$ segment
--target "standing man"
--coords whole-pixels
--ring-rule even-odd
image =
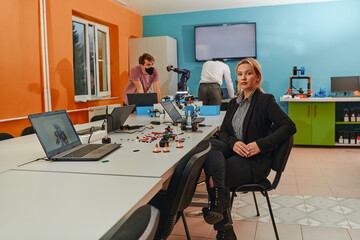
[[[222,96],[221,95],[221,90],[220,86],[222,85],[223,78],[225,78],[225,82],[230,96],[232,99],[234,96],[234,91],[233,84],[231,78],[230,70],[229,66],[224,63],[223,59],[216,59],[213,61],[207,61],[203,64],[200,83],[198,93],[198,100],[203,101],[203,105],[221,105]]]
[[[157,96],[159,102],[162,97],[160,87],[158,70],[154,66],[155,61],[154,57],[147,53],[145,53],[139,57],[139,65],[135,66],[136,67],[131,68],[130,72],[129,81],[126,87],[124,95],[124,105],[128,105],[128,101],[127,94],[130,93],[146,93],[153,83],[153,88]]]

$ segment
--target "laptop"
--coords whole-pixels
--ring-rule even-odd
[[[65,110],[61,110],[57,111],[29,115],[28,117],[44,150],[48,159],[54,160],[77,161],[95,161],[100,159],[106,155],[120,147],[121,144],[82,144],[69,117]]]
[[[153,106],[153,104],[157,103],[157,93],[128,93],[127,96],[129,105],[136,105],[136,107],[141,106]]]
[[[129,116],[132,112],[135,107],[135,105],[127,105],[129,106],[118,107],[114,108],[112,112],[109,117],[109,123],[108,130],[109,132],[112,131],[118,130],[123,128],[125,122]],[[110,123],[111,121],[111,125]]]
[[[164,101],[166,102],[161,102],[162,107],[163,107],[170,117],[174,123],[187,123],[187,121],[186,117],[182,117],[180,113],[176,107],[174,105],[172,101]],[[195,123],[199,123],[203,121],[204,121],[205,118],[203,117],[198,117],[194,120],[192,121]]]

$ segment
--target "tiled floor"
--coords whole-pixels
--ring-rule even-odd
[[[312,226],[322,226],[360,229],[360,199],[352,198],[340,198],[316,196],[302,196],[280,195],[271,195],[271,201],[276,223],[291,224],[298,224]],[[234,220],[270,222],[270,217],[265,199],[261,194],[256,194],[261,217],[256,217],[256,210],[254,206],[253,198],[252,194],[245,194],[238,197],[234,201],[232,215]]]
[[[271,192],[271,199],[279,233],[280,239],[285,240],[355,240],[360,239],[360,148],[326,148],[304,147],[294,147],[277,189]],[[239,240],[271,240],[275,238],[264,198],[260,196],[257,198],[259,203],[261,216],[256,218],[252,197],[241,194],[235,202],[233,211],[234,229]],[[188,216],[187,221],[192,239],[196,240],[215,239],[216,233],[211,226],[205,223],[201,216]],[[179,240],[186,239],[185,233],[182,221],[179,221],[169,239]],[[187,211],[194,215],[200,208],[189,207]]]

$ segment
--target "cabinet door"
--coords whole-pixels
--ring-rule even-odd
[[[139,64],[138,60],[141,55],[148,52],[148,40],[145,38],[131,38],[133,39],[129,39],[129,72],[131,68]]]
[[[294,144],[299,145],[311,145],[312,141],[311,140],[312,135],[311,130],[311,104],[309,103],[289,103],[289,114],[290,118],[294,121],[295,124],[297,129],[297,133],[294,136]]]
[[[333,146],[335,143],[335,103],[312,103],[312,145],[328,145]]]

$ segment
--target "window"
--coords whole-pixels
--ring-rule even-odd
[[[105,26],[82,19],[81,18],[73,17],[72,27],[73,35],[73,57],[74,77],[75,97],[75,101],[83,101],[94,100],[105,97],[110,97],[111,93],[110,86],[110,77],[109,32],[109,28]]]

